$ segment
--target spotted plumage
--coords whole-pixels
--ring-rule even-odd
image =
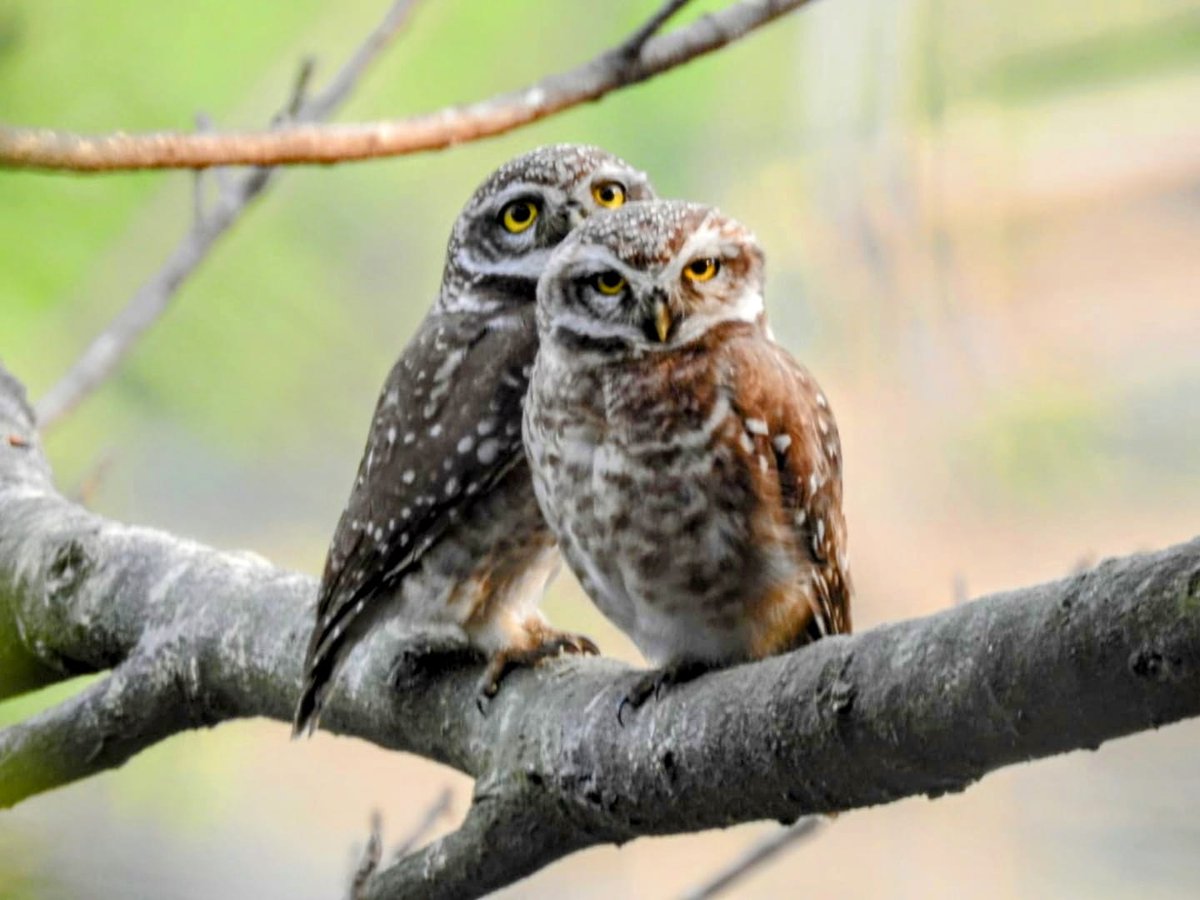
[[[541,345],[524,411],[524,438],[539,502],[571,567],[597,606],[669,675],[765,657],[850,627],[846,529],[842,513],[841,448],[829,403],[811,376],[772,339],[763,310],[763,253],[747,229],[707,207],[662,201],[631,206],[585,223],[555,251],[539,284],[537,316]],[[657,682],[648,680],[633,699],[636,705]]]
[[[593,211],[653,196],[645,176],[603,150],[559,144],[541,148],[505,164],[479,187],[454,224],[438,299],[390,373],[380,395],[357,478],[329,549],[305,665],[305,683],[295,716],[295,731],[312,731],[345,654],[383,617],[395,615],[412,625],[443,624],[460,627],[469,642],[493,658],[484,688],[491,691],[507,666],[560,650],[595,650],[590,640],[552,630],[538,610],[542,590],[557,565],[557,551],[533,496],[519,435],[521,408],[537,347],[534,307],[536,282],[553,248]]]

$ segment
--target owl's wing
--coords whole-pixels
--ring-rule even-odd
[[[771,519],[789,531],[796,556],[815,567],[816,608],[809,630],[812,638],[851,631],[850,598],[852,590],[846,552],[846,526],[842,510],[842,456],[838,432],[826,398],[812,376],[781,347],[760,332],[724,344],[726,380],[734,411],[741,417],[748,442],[752,442],[756,455],[769,462],[750,468],[758,498],[774,514]]]
[[[311,730],[341,659],[373,623],[383,604],[428,549],[467,512],[474,500],[490,491],[521,459],[520,409],[537,346],[532,306],[508,316],[429,315],[398,360],[381,391],[356,481],[331,543],[318,596],[317,616],[305,660],[305,684],[295,717],[295,732]]]

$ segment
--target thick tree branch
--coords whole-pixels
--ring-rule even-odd
[[[60,705],[0,733],[0,808],[8,807],[27,796],[119,766],[141,750],[176,733],[205,723],[188,717],[191,706],[186,673],[177,670],[168,659],[141,652],[116,667],[110,675],[88,687]]]
[[[1200,714],[1200,538],[1167,550],[1117,559],[1059,581],[1000,594],[931,616],[828,639],[789,655],[710,674],[672,690],[620,727],[614,713],[636,675],[612,660],[565,660],[513,675],[485,717],[475,710],[475,664],[430,673],[405,669],[406,690],[389,686],[397,647],[381,634],[353,659],[323,721],[328,728],[449,764],[476,777],[476,799],[462,829],[367,879],[364,897],[463,897],[509,883],[580,847],[771,818],[780,820],[962,789],[1000,766],[1075,749]],[[239,717],[266,716],[288,723],[300,683],[300,665],[316,583],[245,555],[222,553],[154,530],[118,525],[73,506],[53,489],[28,410],[11,379],[0,374],[0,643],[59,676],[117,667],[113,675],[63,706],[0,734],[0,794],[4,805],[119,763],[171,732]],[[61,735],[68,741],[39,767],[35,747],[51,748]],[[5,681],[0,697],[27,689]]]
[[[111,375],[142,334],[161,317],[185,280],[199,267],[219,238],[234,225],[257,198],[276,180],[278,169],[256,168],[234,180],[220,169],[215,170],[218,189],[215,207],[205,209],[202,173],[198,173],[193,222],[187,234],[158,271],[143,284],[110,324],[90,343],[81,356],[36,405],[40,426],[45,429],[54,425]],[[333,77],[324,91],[309,100],[305,94],[314,66],[310,59],[303,63],[287,107],[277,120],[277,128],[286,123],[323,122],[346,100],[362,77],[404,27],[417,0],[394,0],[381,21]],[[199,117],[203,132],[212,133],[205,117]]]
[[[293,124],[269,131],[191,134],[175,132],[89,136],[59,131],[0,126],[0,166],[94,172],[161,168],[202,168],[225,165],[324,164],[417,153],[498,135],[643,81],[730,44],[746,34],[804,5],[809,0],[743,0],[660,37],[648,38],[683,2],[670,0],[631,39],[579,67],[546,78],[530,86],[469,105],[403,119],[369,123],[336,125]]]

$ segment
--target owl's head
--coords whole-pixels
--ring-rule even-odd
[[[675,349],[698,339],[717,324],[732,321],[761,322],[763,315],[763,251],[752,233],[738,222],[707,206],[677,201],[653,201],[631,205],[588,221],[574,232],[551,257],[538,287],[538,325],[542,340],[560,343],[583,353],[610,357]]]
[[[564,238],[593,212],[620,208],[626,203],[655,197],[646,175],[610,153],[592,146],[560,144],[541,147],[514,159],[500,167],[479,186],[458,217],[450,239],[439,305],[444,310],[473,309],[534,302],[536,285],[550,254]]]

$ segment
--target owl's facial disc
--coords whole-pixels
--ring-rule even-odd
[[[571,346],[577,351],[595,351],[607,355],[617,351],[629,350],[642,341],[639,293],[645,285],[645,275],[623,263],[602,247],[574,244],[552,258],[547,271],[539,284],[539,326],[550,339]]]
[[[654,195],[645,175],[599,149],[567,145],[540,148],[505,165],[480,187],[455,224],[440,303],[443,308],[490,307],[534,301],[537,280],[544,270],[551,252],[569,233],[594,213],[618,208],[630,201],[651,199]]]
[[[633,204],[587,221],[553,256],[539,286],[539,323],[544,335],[579,350],[592,350],[609,356],[670,351],[694,341],[723,322],[761,322],[763,315],[763,254],[752,234],[738,223],[707,207],[673,201],[653,201]]]
[[[569,191],[568,208],[572,228],[578,227],[590,214],[622,208],[626,203],[654,199],[654,194],[645,175],[618,161],[612,160],[599,165],[585,177],[576,182]]]
[[[670,335],[670,345],[685,344],[698,338],[711,328],[724,322],[737,321],[756,322],[763,316],[762,275],[763,261],[762,252],[752,235],[736,222],[711,213],[684,242],[677,255],[663,271],[660,279],[672,298],[670,310],[674,328]]]

